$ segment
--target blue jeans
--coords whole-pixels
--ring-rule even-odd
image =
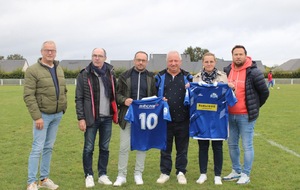
[[[229,133],[228,144],[230,156],[232,163],[232,169],[234,169],[237,173],[241,173],[242,172],[248,175],[249,177],[253,163],[254,155],[253,139],[254,133],[254,128],[256,120],[249,122],[248,119],[248,114],[240,115],[229,114]],[[243,169],[242,169],[240,161],[240,156],[239,139],[240,135],[242,140],[242,145],[244,152],[244,165]]]
[[[271,85],[272,88],[274,84],[273,80],[272,80],[268,82],[268,89]]]
[[[109,156],[109,145],[111,137],[112,129],[112,118],[110,117],[99,117],[92,126],[87,126],[86,131],[84,134],[84,139],[85,139],[83,151],[83,165],[85,176],[85,177],[89,175],[94,175],[92,167],[94,146],[97,133],[98,129],[99,131],[99,147],[98,168],[98,173],[99,177],[103,175],[106,175]]]
[[[40,177],[39,179],[41,180],[48,177],[50,172],[50,165],[52,153],[52,151],[56,138],[58,127],[62,117],[63,113],[64,112],[59,112],[61,113],[52,114],[48,114],[42,113],[42,118],[44,122],[44,126],[42,130],[40,130],[36,129],[35,122],[33,122],[33,138],[32,149],[29,157],[28,164],[28,179],[27,183],[30,184],[38,180],[37,179],[36,177],[38,172],[39,160],[40,162]],[[41,161],[40,159],[41,156]]]

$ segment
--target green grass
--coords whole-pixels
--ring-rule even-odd
[[[195,183],[199,176],[198,159],[198,149],[196,141],[191,139],[189,148],[187,173],[188,185],[180,185],[176,182],[175,169],[173,168],[170,181],[162,185],[154,183],[160,174],[159,167],[159,151],[154,149],[148,151],[145,166],[143,186],[136,186],[133,179],[133,173],[135,157],[135,152],[131,152],[129,160],[127,182],[121,189],[218,189],[226,190],[233,189],[300,189],[300,158],[296,155],[300,155],[300,116],[299,111],[300,89],[300,85],[281,85],[279,90],[273,89],[265,106],[261,109],[260,116],[257,122],[255,130],[257,135],[254,137],[255,153],[255,158],[252,172],[251,173],[251,183],[240,187],[233,182],[223,182],[223,186],[215,186],[213,183],[213,163],[211,149],[208,167],[208,181],[201,185]],[[23,86],[0,86],[0,118],[1,123],[0,144],[0,189],[10,189],[14,190],[21,189],[26,189],[28,157],[31,149],[32,135],[32,121],[22,98]],[[75,112],[74,94],[75,86],[68,86],[69,91],[68,96],[68,109],[62,120],[53,153],[50,178],[58,184],[60,189],[67,190],[73,189],[78,190],[85,189],[82,163],[83,133],[78,129]],[[117,169],[119,145],[119,127],[115,125],[110,146],[110,158],[108,168],[108,175],[113,182],[117,176]],[[224,162],[222,175],[227,175],[231,170],[230,160],[228,153],[227,142],[224,142]],[[97,183],[93,189],[116,189],[111,186],[104,186]],[[94,163],[94,172],[96,173],[96,162],[98,155],[98,148],[95,146]],[[279,148],[270,144],[271,140],[284,147]],[[297,154],[295,155],[282,149],[288,149]]]

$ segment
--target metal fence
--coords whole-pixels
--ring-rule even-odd
[[[274,85],[279,84],[300,84],[300,78],[297,78],[293,79],[274,79]]]
[[[6,85],[9,86],[14,86],[23,85],[24,83],[24,79],[0,79],[0,86]],[[300,78],[296,78],[294,79],[274,79],[274,84],[300,84]],[[76,79],[66,79],[67,84],[70,85],[76,85]],[[267,83],[267,78],[266,81]]]
[[[0,79],[0,86],[6,85],[9,86],[13,86],[24,85],[24,79]],[[71,84],[76,85],[76,79],[66,79],[66,82],[69,86],[69,84],[71,85],[73,85]]]

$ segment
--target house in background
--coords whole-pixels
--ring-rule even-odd
[[[216,69],[217,68],[219,70],[223,71],[223,68],[228,66],[228,65],[232,63],[231,59],[230,61],[228,61],[221,59],[217,59]],[[262,63],[262,61],[258,60],[252,60],[255,61],[259,70],[264,73],[265,72],[265,68]]]
[[[115,70],[118,69],[120,69],[127,70],[127,69],[132,67],[133,65],[133,61],[131,60],[112,60],[111,59],[110,64],[113,65]],[[148,64],[149,66],[149,63]]]
[[[275,68],[274,71],[295,71],[299,69],[300,69],[300,59],[291,59],[286,62]]]
[[[158,72],[166,68],[166,54],[150,54],[149,57],[149,61],[147,67],[148,71]],[[201,61],[195,62],[191,62],[190,57],[190,55],[186,54],[182,54],[182,68],[187,71],[188,71],[192,74],[195,74],[199,72],[202,68],[202,63]],[[92,60],[63,60],[59,63],[63,68],[64,69],[75,71],[76,70],[80,70],[86,67],[91,61]],[[114,66],[115,70],[117,69],[121,69],[126,70],[134,66],[133,61],[134,60],[112,60],[111,59],[110,64]],[[217,69],[223,71],[223,68],[227,66],[232,62],[230,61],[226,61],[222,59],[217,59],[217,63],[216,65]],[[265,69],[261,61],[256,61],[257,64],[259,69],[263,72],[265,72]]]
[[[92,60],[64,60],[60,61],[59,65],[65,70],[76,71],[84,69],[91,61]]]
[[[149,61],[147,67],[148,71],[158,72],[166,68],[166,54],[150,54],[149,57]],[[191,62],[190,57],[190,55],[186,54],[181,54],[182,58],[182,68],[185,70],[190,72],[191,74],[195,74],[199,72],[202,68],[202,63],[201,61],[195,62]],[[112,64],[115,68],[116,69],[120,68],[127,69],[131,68],[133,65],[133,61],[131,60],[111,60],[110,64]],[[216,69],[223,71],[223,68],[229,65],[232,61],[226,61],[222,59],[217,59]],[[265,72],[265,68],[260,60],[256,60],[257,65],[259,69],[263,72]]]
[[[20,69],[21,69],[24,73],[29,66],[29,62],[28,64],[27,60],[0,60],[0,71],[7,72],[12,72],[17,70]]]
[[[149,61],[147,67],[147,68],[149,71],[158,72],[166,68],[166,54],[150,54],[149,57]],[[134,60],[111,60],[110,63],[111,64],[113,65],[115,69],[126,69],[126,70],[134,66],[133,61]],[[182,55],[182,60],[183,64],[182,65],[186,67],[183,69],[189,68],[190,70],[190,64],[187,63],[190,63],[190,56],[188,55]]]

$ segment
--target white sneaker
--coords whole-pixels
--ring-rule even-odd
[[[37,184],[35,183],[36,182],[32,183],[27,186],[27,190],[38,190]]]
[[[232,172],[227,176],[223,177],[224,182],[225,181],[229,181],[238,180],[241,176],[242,175],[238,173],[234,170],[232,170]]]
[[[136,175],[135,174],[134,179],[136,183],[136,185],[143,185],[143,180],[141,175]]]
[[[161,174],[159,178],[158,178],[156,182],[162,184],[169,180],[170,176],[165,174]]]
[[[241,176],[237,182],[237,184],[242,184],[240,185],[247,184],[250,182],[250,177],[248,176],[246,175],[248,174],[242,173]]]
[[[182,172],[179,172],[177,176],[177,180],[179,184],[187,184],[187,180],[185,176]]]
[[[59,189],[58,188],[59,186],[54,183],[51,179],[47,178],[46,178],[42,181],[40,181],[38,188],[47,188],[53,190]]]
[[[87,188],[94,187],[95,186],[93,176],[92,175],[88,175],[85,180],[86,189]]]
[[[103,175],[99,177],[98,182],[98,183],[106,185],[112,185],[112,183],[109,179],[107,175]]]
[[[126,178],[121,176],[118,176],[116,180],[113,185],[114,186],[121,186],[126,183]]]
[[[207,175],[205,174],[201,174],[199,178],[196,182],[196,183],[201,184],[203,184],[207,179]]]
[[[220,176],[215,176],[214,181],[215,185],[222,185],[222,180]]]

